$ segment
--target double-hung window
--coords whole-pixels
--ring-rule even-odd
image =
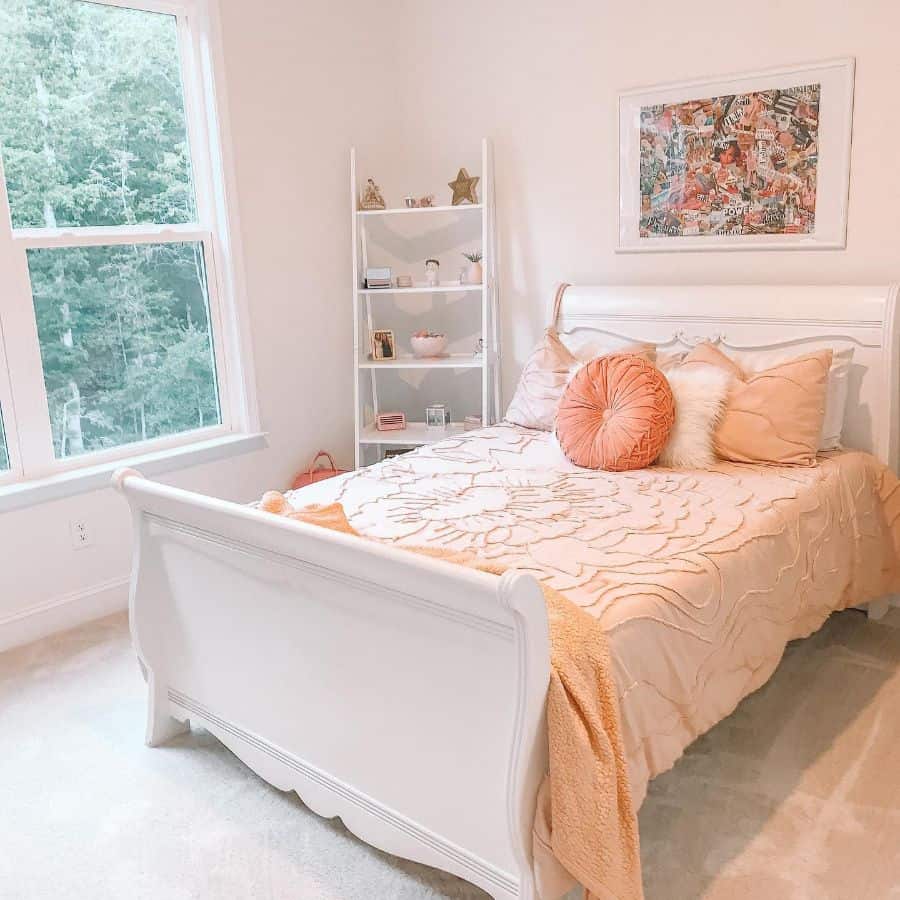
[[[2,0],[0,7],[0,475],[0,485],[43,479],[74,469],[211,442],[251,430],[234,302],[234,272],[212,91],[210,53],[197,0],[178,5],[148,0]]]

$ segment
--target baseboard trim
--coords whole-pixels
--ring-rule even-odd
[[[0,617],[0,652],[4,651],[77,626],[84,623],[127,608],[130,576],[122,576],[76,591],[54,597],[13,613]]]

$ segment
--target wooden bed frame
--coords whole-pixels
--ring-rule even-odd
[[[340,817],[359,838],[388,852],[457,874],[498,898],[535,898],[530,842],[537,790],[547,766],[544,702],[549,676],[548,624],[541,589],[531,576],[512,572],[498,578],[258,512],[247,507],[156,484],[125,468],[114,477],[133,510],[135,542],[130,618],[135,647],[149,687],[147,743],[161,744],[195,723],[209,730],[261,777],[282,790],[294,790],[317,814]],[[564,296],[560,326],[572,341],[590,330],[676,349],[711,339],[727,349],[855,347],[844,439],[898,468],[898,287],[769,287],[571,287]],[[888,600],[870,604],[870,614],[884,614]]]

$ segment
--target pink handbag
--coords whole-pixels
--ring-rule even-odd
[[[293,479],[291,490],[295,490],[313,483],[343,474],[346,470],[341,470],[337,468],[332,456],[326,451],[320,450],[313,459],[308,469],[298,472]],[[328,462],[329,466],[316,466],[323,457]]]

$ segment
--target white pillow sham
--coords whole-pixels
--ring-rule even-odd
[[[849,386],[849,377],[853,354],[853,347],[834,352],[831,368],[829,372],[823,426],[818,449],[822,451],[841,449],[841,440]]]

